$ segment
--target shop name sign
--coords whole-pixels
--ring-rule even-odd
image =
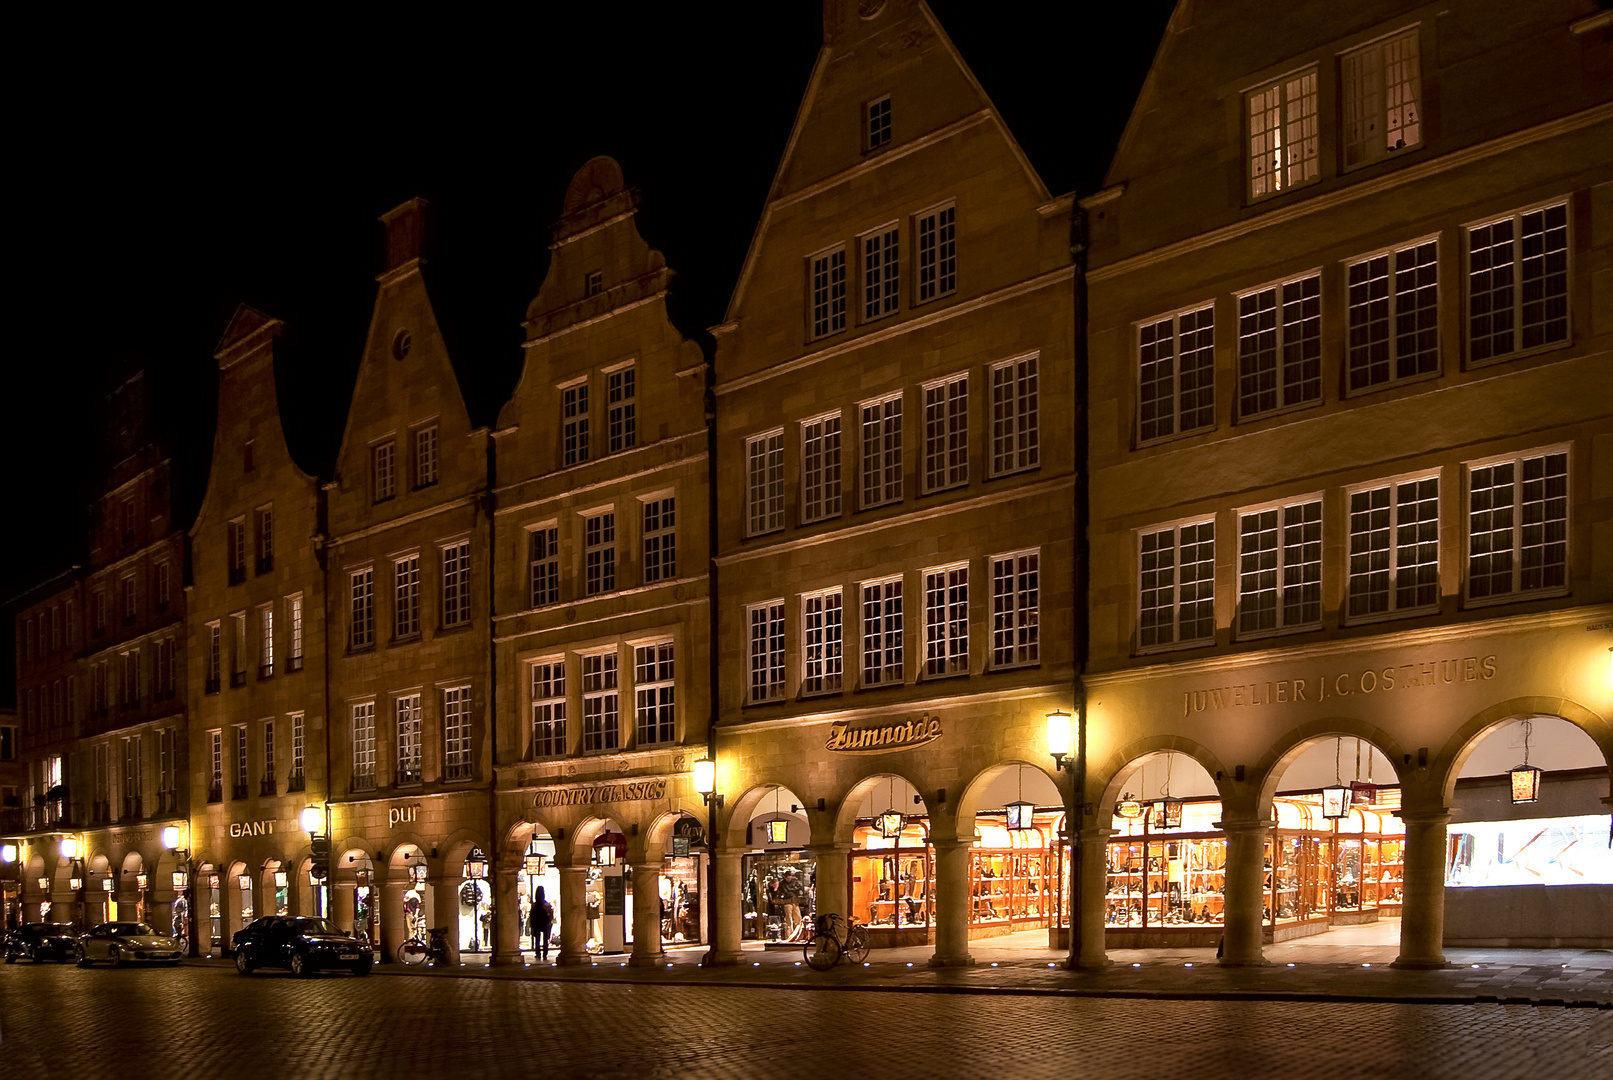
[[[852,729],[845,723],[832,724],[830,736],[825,745],[827,750],[841,753],[870,754],[912,749],[939,739],[943,733],[942,724],[938,716],[924,715],[917,719],[896,724],[856,729]]]
[[[400,824],[413,823],[418,820],[419,804],[397,807],[392,807],[388,809],[389,828],[394,828]]]
[[[534,796],[534,807],[553,807],[629,801],[658,800],[666,797],[667,780],[663,779],[636,782],[607,784],[581,787],[540,790]]]
[[[1184,692],[1183,715],[1250,706],[1264,706],[1279,703],[1321,701],[1459,683],[1488,681],[1497,675],[1497,657],[1493,654],[1482,657],[1469,656],[1289,679],[1229,685]]]
[[[231,822],[229,828],[229,837],[236,838],[263,835],[272,835],[275,831],[275,822],[271,820],[262,820],[258,821]]]

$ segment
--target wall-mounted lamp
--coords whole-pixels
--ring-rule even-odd
[[[1054,760],[1056,772],[1074,765],[1067,760],[1073,757],[1073,730],[1071,714],[1063,710],[1053,710],[1046,715],[1048,751]]]
[[[15,863],[18,858],[18,848],[16,844],[8,843],[0,846],[0,862],[9,865]]]
[[[723,806],[724,796],[716,791],[715,760],[703,757],[693,762],[693,782],[695,789],[702,797],[703,803],[709,806],[714,804],[719,808]]]

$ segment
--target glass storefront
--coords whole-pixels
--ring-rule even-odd
[[[551,949],[556,948],[560,938],[560,924],[562,916],[560,897],[560,875],[553,862],[555,847],[553,839],[547,836],[534,836],[524,854],[522,866],[517,878],[517,889],[520,919],[519,928],[519,947],[526,951],[535,951],[535,946],[530,930],[531,909],[541,889],[544,902],[550,906],[554,915],[550,937]]]
[[[1058,904],[1057,867],[1052,843],[1057,814],[1034,814],[1029,828],[1013,829],[985,814],[977,817],[977,837],[970,864],[971,937],[1050,927]]]
[[[659,882],[662,942],[664,946],[691,944],[702,942],[700,894],[701,896],[701,859],[697,856],[669,856],[664,858]]]
[[[491,945],[493,898],[490,883],[486,878],[489,864],[485,853],[474,847],[465,860],[458,893],[459,907],[459,948],[462,953],[478,953],[490,951]]]
[[[816,913],[817,859],[810,851],[790,849],[767,851],[745,855],[742,866],[744,884],[742,939],[774,943],[801,942]]]
[[[928,818],[905,818],[897,830],[875,820],[858,822],[854,830],[850,880],[851,915],[869,926],[871,945],[878,947],[924,944],[930,939],[933,920],[934,864],[928,841]]]

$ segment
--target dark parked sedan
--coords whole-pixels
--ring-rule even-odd
[[[14,963],[19,959],[29,959],[37,963],[47,959],[65,962],[76,958],[77,937],[70,923],[32,923],[19,925],[6,935],[4,941],[4,958],[7,963]]]
[[[244,975],[251,974],[257,967],[283,967],[298,975],[305,975],[321,969],[344,968],[358,975],[369,975],[373,964],[373,954],[369,943],[342,932],[324,918],[268,916],[257,920],[235,934],[232,940],[237,971]]]

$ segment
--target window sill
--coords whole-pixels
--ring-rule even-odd
[[[962,481],[942,486],[921,490],[919,497],[924,498],[941,495],[966,489],[970,485],[967,479]]]
[[[371,643],[360,645],[350,645],[346,651],[346,656],[353,656],[375,652],[376,645],[372,642]]]
[[[1536,590],[1515,592],[1503,595],[1473,599],[1464,595],[1463,610],[1475,609],[1498,606],[1510,603],[1518,603],[1536,600],[1566,597],[1572,594],[1567,586]]]
[[[1233,421],[1233,427],[1241,427],[1282,417],[1310,409],[1321,407],[1325,402],[1325,394],[1320,394],[1316,398],[1251,414],[1238,414]]]
[[[840,697],[844,692],[839,688],[807,692],[803,691],[799,693],[796,700],[801,703]]]
[[[439,637],[446,634],[452,634],[466,631],[472,628],[473,623],[470,619],[466,621],[438,627],[434,635]]]
[[[943,681],[968,678],[972,673],[967,670],[943,673],[924,673],[919,680],[920,685]]]
[[[999,664],[993,663],[987,667],[985,674],[1008,673],[1029,670],[1036,670],[1040,668],[1040,659],[1030,661]]]
[[[1519,350],[1479,360],[1464,358],[1464,370],[1480,370],[1500,366],[1507,363],[1569,348],[1574,344],[1571,336],[1563,341],[1554,341],[1527,349]],[[1464,339],[1464,353],[1470,348],[1470,344]],[[1521,333],[1521,328],[1517,328],[1514,332]]]
[[[909,685],[905,680],[895,680],[870,684],[865,683],[858,685],[852,689],[853,694],[870,693],[898,689]]]
[[[1005,470],[989,474],[987,479],[991,481],[1001,480],[1023,475],[1027,473],[1039,471],[1040,467],[1040,461],[1035,464],[1011,470]]]
[[[1213,647],[1216,643],[1215,639],[1198,639],[1146,646],[1137,646],[1133,651],[1133,656],[1149,656]]]
[[[1248,186],[1249,178],[1247,174],[1249,162],[1246,156],[1245,161],[1245,180],[1246,184],[1245,207],[1251,209],[1281,201],[1284,197],[1321,184],[1321,176],[1284,189],[1271,191],[1257,196],[1249,193]]]
[[[1144,440],[1139,436],[1135,436],[1132,450],[1138,450],[1149,449],[1182,441],[1193,437],[1211,433],[1217,430],[1217,423],[1185,430],[1179,430],[1171,434]]]
[[[421,632],[417,630],[411,633],[393,636],[387,643],[388,648],[404,645],[418,643],[422,638]]]
[[[1385,381],[1366,385],[1359,388],[1348,387],[1349,371],[1345,372],[1346,387],[1343,394],[1344,400],[1354,400],[1404,387],[1437,380],[1443,375],[1443,361],[1440,368],[1434,371],[1400,378],[1392,377]],[[1346,367],[1349,360],[1346,356]]]
[[[1403,619],[1439,614],[1441,608],[1437,603],[1409,609],[1403,609],[1372,613],[1355,616],[1345,615],[1343,619],[1343,625],[1349,627],[1368,625]]]
[[[1324,629],[1324,625],[1321,621],[1293,627],[1281,627],[1272,629],[1249,631],[1245,632],[1241,631],[1235,633],[1233,640],[1239,643],[1315,632]]]
[[[900,505],[906,500],[902,497],[863,504],[859,507],[859,512],[865,512]]]
[[[742,706],[742,709],[752,709],[771,708],[783,706],[787,703],[787,699],[783,696],[759,700],[753,699],[747,699],[746,703]]]

